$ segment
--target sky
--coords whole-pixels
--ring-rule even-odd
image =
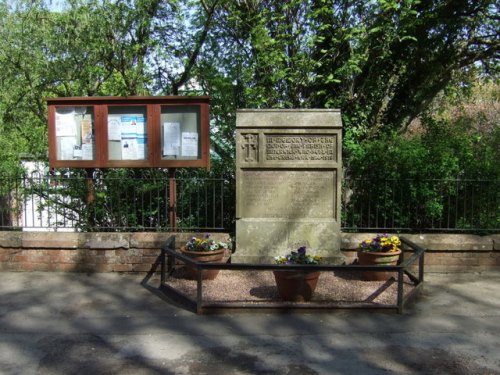
[[[66,0],[45,0],[45,2],[48,6],[48,8],[54,11],[62,11],[66,2]]]

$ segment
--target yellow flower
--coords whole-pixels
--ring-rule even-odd
[[[392,236],[391,239],[391,241],[394,245],[399,246],[401,245],[401,243],[398,237],[396,236]]]

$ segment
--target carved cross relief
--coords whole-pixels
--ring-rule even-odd
[[[243,156],[245,161],[247,162],[251,162],[258,161],[258,134],[242,134],[243,140],[241,146],[244,151]]]

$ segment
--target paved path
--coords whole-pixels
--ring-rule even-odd
[[[487,375],[500,374],[500,273],[450,275],[436,274],[427,275],[424,293],[414,306],[401,315],[382,312],[350,311],[293,314],[247,313],[198,316],[167,303],[141,284],[141,277],[132,275],[55,273],[0,273],[0,374],[121,374],[295,374],[299,375],[320,374],[472,374]]]

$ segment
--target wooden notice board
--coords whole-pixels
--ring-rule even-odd
[[[209,118],[210,97],[172,96],[155,97],[149,96],[133,96],[131,97],[73,97],[48,99],[49,153],[49,163],[52,168],[66,167],[77,168],[114,168],[118,167],[137,168],[159,167],[164,168],[191,167],[209,168],[210,159]]]

